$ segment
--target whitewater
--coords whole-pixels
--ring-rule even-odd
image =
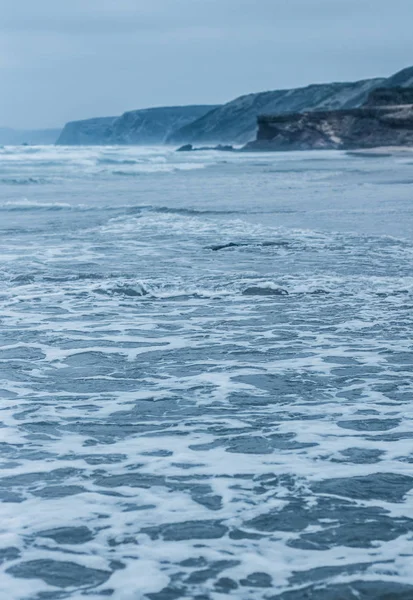
[[[0,600],[104,599],[290,600],[413,599],[413,521],[413,155],[350,156],[340,152],[265,154],[204,152],[176,153],[168,147],[0,147]]]

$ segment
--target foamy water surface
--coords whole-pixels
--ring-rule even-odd
[[[101,148],[7,147],[0,150],[0,600],[40,600],[97,598],[166,600],[185,599],[294,600],[413,599],[413,405],[412,401],[413,249],[413,160],[399,157],[360,158],[335,152],[277,154],[175,153],[170,149],[114,147]]]

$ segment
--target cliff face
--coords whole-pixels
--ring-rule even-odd
[[[166,107],[146,109],[127,112],[119,117],[99,118],[68,123],[65,127],[57,142],[61,145],[86,145],[141,144],[151,145],[163,144],[172,131],[193,121],[216,107],[209,106],[202,106]]]
[[[398,72],[394,75],[387,79],[386,82],[385,87],[389,88],[392,87],[413,87],[413,67],[408,67]]]
[[[405,90],[397,88],[372,93],[363,107],[356,109],[298,113],[294,114],[261,116],[258,120],[258,129],[257,140],[248,144],[244,150],[273,151],[323,149],[349,149],[370,148],[382,146],[413,146],[413,89]],[[399,100],[412,100],[412,103],[396,105]],[[375,106],[374,102],[384,101],[384,106]]]
[[[371,91],[378,87],[404,87],[413,86],[413,67],[410,67],[387,79],[381,78],[349,83],[337,83],[313,85],[303,88],[289,90],[273,91],[243,96],[226,104],[173,134],[168,141],[177,144],[193,143],[210,144],[243,144],[255,138],[257,127],[257,117],[262,114],[280,114],[309,111],[348,109],[361,106],[365,101]]]
[[[392,87],[394,88],[378,88],[372,92],[370,94],[364,106],[392,106],[413,104],[413,87]],[[412,80],[412,86],[413,86],[413,78]]]
[[[156,108],[132,111],[116,118],[91,119],[67,124],[58,140],[57,144],[158,144],[167,143],[179,145],[188,144],[212,145],[223,144],[243,144],[255,138],[257,129],[257,116],[262,115],[296,113],[300,112],[348,109],[359,107],[365,102],[371,91],[377,88],[402,87],[413,86],[413,67],[409,67],[387,79],[381,78],[348,83],[336,83],[313,85],[303,88],[264,92],[242,96],[222,106],[192,106]]]
[[[216,108],[216,106],[203,105],[199,106],[169,107],[147,109],[128,112],[123,115],[114,121],[111,130],[110,143],[117,144],[164,144],[173,131],[190,123]]]
[[[261,114],[282,114],[287,112],[347,108],[356,107],[363,103],[371,90],[384,83],[385,79],[375,79],[351,83],[337,83],[314,85],[299,89],[275,91],[252,94],[240,97],[211,112],[189,125],[177,131],[169,137],[168,142],[177,144],[190,143],[229,143],[242,144],[251,140],[255,137],[257,126],[257,117]]]
[[[70,122],[66,124],[57,141],[56,144],[61,145],[96,145],[109,143],[111,127],[116,118],[117,117],[106,117],[102,118],[97,118]]]

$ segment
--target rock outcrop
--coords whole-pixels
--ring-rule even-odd
[[[344,150],[372,148],[382,146],[413,146],[413,89],[396,88],[373,91],[363,107],[354,109],[297,113],[293,114],[262,116],[258,118],[258,132],[256,141],[248,144],[244,150],[273,151],[323,149],[337,149]]]
[[[99,118],[73,122],[67,124],[57,142],[60,145],[113,145],[117,144],[126,145],[152,145],[163,144],[172,131],[193,121],[216,107],[200,105],[200,106],[168,107],[144,109],[126,112],[120,117]]]
[[[366,80],[350,83],[336,83],[313,85],[304,88],[276,91],[272,91],[242,96],[209,113],[185,127],[173,133],[167,141],[176,144],[244,144],[255,139],[257,128],[257,116],[264,114],[279,114],[329,110],[349,109],[359,107],[365,102],[371,91],[379,87],[404,87],[413,86],[413,67],[406,69],[387,79],[381,78]]]
[[[178,152],[188,152],[209,151],[232,152],[236,151],[233,146],[229,145],[206,146],[200,147],[195,147],[191,144],[187,144],[182,146],[175,151]]]

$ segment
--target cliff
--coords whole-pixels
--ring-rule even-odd
[[[358,106],[364,101],[372,89],[384,83],[383,78],[352,83],[337,83],[314,85],[297,89],[272,91],[242,96],[209,113],[191,124],[177,131],[169,137],[168,142],[178,144],[189,143],[214,144],[221,143],[242,144],[254,139],[257,127],[257,117],[261,114],[282,114],[288,112],[298,112],[312,110],[347,108]]]
[[[392,87],[394,88],[378,88],[372,92],[370,94],[364,106],[393,106],[413,104],[413,87]],[[412,81],[412,86],[413,86],[413,79]]]
[[[261,115],[277,115],[315,111],[346,110],[362,106],[370,93],[377,88],[402,87],[413,86],[413,66],[399,72],[389,78],[379,78],[347,83],[332,83],[311,85],[303,88],[280,90],[244,95],[222,106],[193,106],[154,108],[126,112],[120,117],[100,118],[74,122],[67,124],[58,140],[57,144],[143,144],[154,145],[166,143],[180,145],[188,144],[213,145],[244,144],[256,137],[257,117]]]
[[[372,148],[382,146],[413,146],[413,88],[405,90],[396,88],[387,90],[379,90],[372,93],[363,107],[354,109],[297,113],[293,114],[262,116],[258,118],[258,132],[256,141],[248,143],[244,150],[273,151],[323,149],[353,149]],[[397,104],[401,101],[409,101],[409,104]],[[382,101],[384,105],[374,105]]]
[[[138,110],[125,113],[119,118],[114,121],[111,130],[111,143],[118,144],[144,144],[153,145],[166,143],[167,139],[173,131],[190,123],[207,113],[216,108],[216,106],[201,105],[201,106],[167,107]]]
[[[350,83],[336,83],[313,85],[303,88],[259,93],[242,96],[205,115],[201,118],[171,135],[167,142],[178,144],[243,144],[255,138],[257,127],[257,117],[262,114],[280,114],[328,110],[349,109],[361,106],[365,101],[372,90],[379,87],[402,87],[413,86],[413,66],[401,71],[389,78],[381,78],[366,80]]]
[[[61,145],[97,145],[109,143],[110,133],[112,124],[116,119],[116,117],[105,117],[103,118],[96,118],[85,120],[69,122],[65,126],[61,134],[57,140],[56,144]]]
[[[126,112],[119,117],[98,118],[68,123],[56,143],[60,145],[99,145],[132,144],[152,145],[163,144],[172,131],[193,121],[217,106],[201,106],[167,107],[145,109]]]

